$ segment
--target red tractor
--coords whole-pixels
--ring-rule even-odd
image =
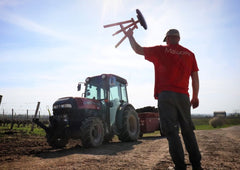
[[[140,127],[138,115],[133,106],[128,103],[127,87],[127,81],[121,77],[111,74],[104,74],[87,78],[84,84],[85,88],[84,97],[66,97],[58,99],[53,105],[53,116],[49,117],[50,125],[47,127],[37,119],[33,119],[33,121],[45,130],[48,144],[55,148],[60,148],[65,147],[70,138],[77,139],[81,139],[82,145],[85,147],[95,147],[101,145],[102,143],[111,141],[114,135],[117,135],[119,139],[124,142],[135,141],[138,139],[140,131]],[[78,90],[80,91],[82,83],[78,83]]]

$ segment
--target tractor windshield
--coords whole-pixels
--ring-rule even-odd
[[[101,100],[108,98],[105,96],[107,96],[106,91],[106,87],[104,81],[101,77],[96,77],[88,79],[87,78],[86,82],[85,97],[90,99]]]

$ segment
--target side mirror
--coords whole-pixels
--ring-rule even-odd
[[[79,83],[77,87],[77,90],[80,91],[81,89],[81,83]]]

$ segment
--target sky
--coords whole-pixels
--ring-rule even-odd
[[[16,114],[25,114],[28,108],[33,115],[38,101],[41,101],[40,110],[43,114],[47,114],[47,108],[51,108],[54,101],[61,97],[71,96],[78,97],[82,95],[77,89],[77,83],[85,81],[86,77],[109,73],[116,74],[128,80],[128,94],[129,102],[136,108],[148,106],[157,106],[157,101],[153,98],[154,80],[154,69],[153,64],[145,60],[143,56],[134,53],[126,39],[117,49],[115,45],[123,37],[123,33],[113,36],[111,35],[121,28],[119,26],[104,28],[103,25],[133,19],[137,20],[136,9],[141,11],[148,25],[147,30],[140,26],[134,30],[134,37],[141,46],[146,47],[165,44],[163,40],[167,31],[172,28],[179,29],[181,38],[180,44],[194,52],[199,66],[200,89],[199,96],[200,104],[198,108],[191,110],[195,114],[211,114],[215,111],[225,111],[229,113],[240,112],[240,46],[239,42],[240,18],[239,8],[240,4],[239,0],[141,0],[90,0],[86,1],[80,0],[65,1],[61,0],[0,0],[0,95],[3,95],[0,113],[10,114],[12,107]],[[189,92],[191,97],[192,89],[190,80]]]

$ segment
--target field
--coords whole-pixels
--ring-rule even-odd
[[[45,132],[41,129],[35,127],[33,131],[31,131],[31,124],[24,126],[15,124],[11,130],[9,130],[11,125],[0,127],[0,169],[152,169],[156,170],[161,169],[166,169],[170,166],[173,166],[168,150],[168,146],[166,138],[160,137],[159,132],[148,134],[144,134],[144,136],[136,142],[122,143],[115,137],[111,143],[103,145],[97,148],[85,149],[81,147],[81,141],[71,140],[65,149],[52,149],[48,145],[44,136]],[[225,128],[213,128],[207,124],[210,118],[193,119],[197,130],[195,131],[202,156],[202,162],[204,169],[240,169],[240,133],[239,118],[228,118],[226,122]],[[189,169],[191,169],[187,152],[185,152],[186,160]],[[206,130],[198,130],[200,129],[208,129]]]

